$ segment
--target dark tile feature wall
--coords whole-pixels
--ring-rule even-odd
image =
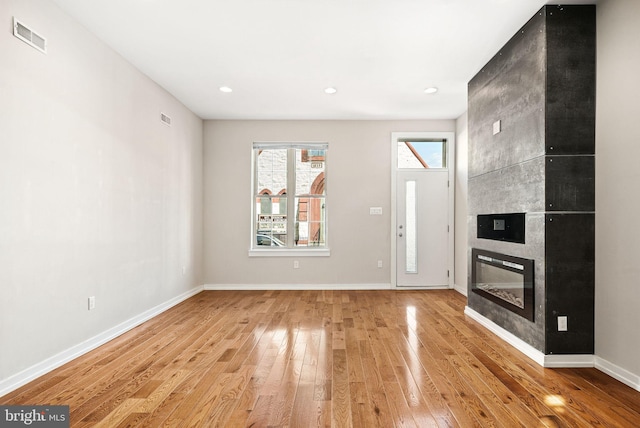
[[[595,210],[595,160],[593,155],[557,156],[546,156],[546,174],[545,187],[546,211],[586,211],[591,212]]]
[[[545,137],[547,153],[556,155],[595,154],[595,114],[596,28],[595,5],[588,6],[546,6],[547,67],[546,72],[546,105]]]
[[[469,248],[478,248],[535,260],[535,315],[533,323],[468,290],[468,306],[545,354],[592,354],[594,343],[594,277],[595,161],[595,6],[555,6],[547,5],[519,30],[513,37],[469,83],[468,129],[469,135]],[[526,244],[477,239],[476,215],[526,212]],[[568,316],[568,332],[557,332],[557,316]],[[501,132],[493,135],[493,123],[500,120]]]
[[[550,327],[546,331],[545,354],[594,354],[593,332],[594,328],[594,250],[594,213],[568,214],[547,213],[545,217],[546,265],[546,325]],[[558,315],[568,315],[569,324],[566,332],[557,332],[557,319]]]

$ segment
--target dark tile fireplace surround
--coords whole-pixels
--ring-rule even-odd
[[[468,307],[546,355],[557,354],[594,354],[594,338],[595,100],[595,5],[552,6],[548,4],[532,17],[469,83],[468,129],[469,135],[469,278]],[[567,331],[558,331],[557,320],[559,316],[567,316]]]

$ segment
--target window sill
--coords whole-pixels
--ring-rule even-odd
[[[330,257],[330,249],[326,248],[320,249],[312,249],[308,248],[302,249],[286,249],[271,248],[267,249],[253,249],[249,250],[249,257]]]

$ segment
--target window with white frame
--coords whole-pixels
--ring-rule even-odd
[[[326,166],[328,143],[253,143],[253,211],[252,232],[253,240],[251,248],[255,250],[272,250],[277,251],[297,249],[327,249],[326,210]]]

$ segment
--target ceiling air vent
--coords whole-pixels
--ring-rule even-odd
[[[14,27],[13,33],[15,37],[20,39],[28,44],[33,47],[46,54],[46,39],[29,28],[20,22],[14,17],[13,21]]]
[[[168,126],[171,126],[171,118],[163,113],[161,113],[160,116],[161,122]]]

